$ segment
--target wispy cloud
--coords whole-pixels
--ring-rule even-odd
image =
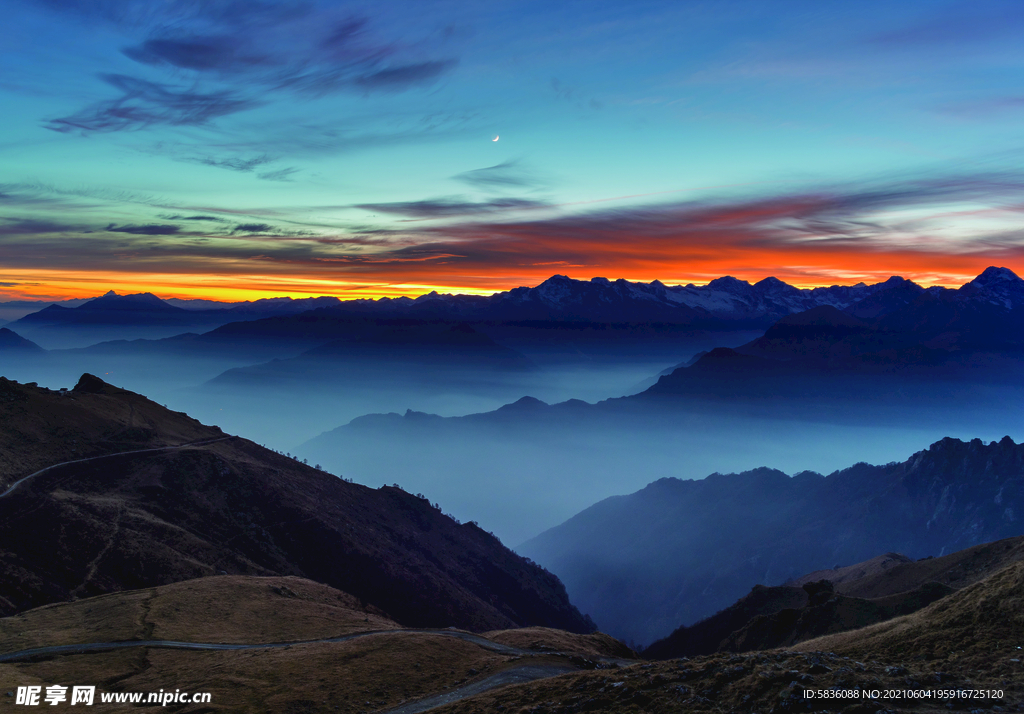
[[[242,98],[235,92],[228,90],[202,92],[179,89],[169,85],[118,74],[102,74],[100,78],[122,93],[118,98],[95,103],[72,115],[50,120],[44,125],[49,129],[64,133],[79,131],[85,133],[136,130],[156,125],[185,126],[198,126],[206,124],[213,119],[255,107],[263,103],[257,100]]]
[[[241,232],[246,233],[266,233],[274,230],[274,227],[268,224],[260,223],[249,223],[245,224],[240,224],[236,225],[232,232],[233,233]]]
[[[353,82],[360,88],[371,90],[403,90],[413,86],[432,82],[451,69],[458,63],[454,60],[431,61],[387,67],[356,78]]]
[[[27,236],[60,233],[77,233],[88,232],[89,228],[81,224],[62,223],[57,221],[26,218],[0,217],[0,236]]]
[[[160,215],[159,217],[165,220],[175,220],[198,221],[222,222],[226,219],[212,216],[198,215],[185,216],[181,215]]]
[[[107,232],[154,236],[161,235],[174,235],[181,232],[181,228],[177,225],[165,224],[132,225],[118,226],[115,224],[108,224],[105,229]]]
[[[507,211],[543,208],[550,205],[544,202],[515,198],[499,198],[488,201],[467,201],[456,197],[405,202],[362,204],[355,206],[368,211],[421,218],[429,218],[471,216]]]
[[[183,159],[184,161],[241,172],[252,172],[258,167],[274,161],[270,156],[265,154],[246,159],[238,158],[216,159],[212,157],[195,157]]]
[[[293,167],[286,167],[278,169],[257,171],[262,166],[265,170],[268,164],[272,163],[278,159],[265,154],[246,158],[238,157],[216,158],[209,156],[192,157],[187,156],[178,160],[190,163],[197,164],[244,173],[255,173],[258,179],[273,181],[291,181],[294,174],[298,173],[300,169]]]
[[[259,179],[263,180],[274,181],[287,182],[292,180],[292,176],[300,171],[298,168],[292,167],[288,167],[272,171],[262,172],[257,175]]]
[[[529,188],[545,185],[544,181],[533,172],[517,160],[510,160],[491,166],[462,172],[450,178],[478,188],[489,189]]]
[[[127,1],[123,3],[77,3],[49,0],[49,7],[93,20],[113,23],[124,32],[143,36],[137,41],[120,48],[123,55],[151,72],[163,70],[168,78],[164,81],[122,74],[105,74],[100,77],[121,93],[118,97],[94,103],[70,115],[48,120],[46,127],[59,131],[104,132],[136,130],[159,125],[202,126],[213,120],[270,103],[279,92],[317,97],[334,92],[402,91],[431,84],[455,67],[458,59],[447,57],[423,57],[427,45],[419,42],[414,53],[408,44],[376,36],[370,20],[327,5],[269,0],[247,3],[233,1],[196,3],[176,0],[158,4]]]
[[[1018,112],[1024,108],[1024,96],[1019,95],[985,98],[949,104],[939,108],[942,113],[966,119],[988,119],[1003,114],[1014,112]]]

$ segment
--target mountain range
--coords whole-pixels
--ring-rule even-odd
[[[658,323],[688,325],[694,328],[765,327],[788,315],[827,305],[860,317],[876,317],[891,310],[894,305],[926,295],[947,306],[962,305],[965,301],[984,302],[1010,309],[1021,306],[1021,281],[1009,269],[990,267],[974,280],[955,290],[941,287],[924,288],[898,277],[873,285],[837,286],[799,289],[772,277],[753,284],[727,276],[702,285],[668,286],[657,280],[647,283],[599,278],[583,281],[556,274],[535,287],[521,287],[487,296],[440,294],[433,292],[414,298],[402,297],[343,301],[330,297],[300,299],[274,298],[210,308],[205,301],[200,308],[185,309],[150,294],[118,295],[112,291],[71,308],[55,304],[11,322],[15,331],[112,326],[215,326],[241,320],[250,320],[320,309],[352,316],[458,321],[539,321],[617,323]]]

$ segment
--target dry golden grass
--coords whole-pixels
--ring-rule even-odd
[[[517,629],[487,632],[482,635],[496,642],[520,648],[544,651],[570,652],[591,657],[609,657],[627,659],[638,659],[636,653],[619,641],[601,632],[585,635],[581,635],[544,627],[530,627]]]
[[[352,596],[324,585],[296,577],[217,576],[181,582],[155,588],[109,594],[75,602],[44,606],[0,620],[0,653],[45,646],[128,640],[170,640],[217,643],[258,643],[304,640],[339,636],[361,631],[394,629],[400,626],[370,608],[365,608]]]

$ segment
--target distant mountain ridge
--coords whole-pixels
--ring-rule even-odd
[[[289,297],[269,298],[239,303],[223,303],[215,307],[209,307],[208,301],[202,301],[202,306],[189,308],[178,306],[151,293],[118,294],[112,290],[101,296],[71,307],[54,304],[16,320],[14,324],[33,325],[129,323],[142,322],[179,322],[186,324],[207,322],[217,325],[237,320],[296,313],[338,304],[339,300],[333,297],[306,298],[297,300]]]
[[[754,284],[726,276],[702,286],[686,285],[668,286],[657,280],[647,283],[595,278],[585,282],[557,274],[534,287],[519,287],[487,297],[431,293],[417,297],[344,302],[335,309],[342,310],[440,318],[511,320],[569,320],[611,322],[647,321],[701,325],[725,322],[737,324],[769,324],[785,315],[821,305],[829,305],[844,308],[883,289],[886,284],[823,287],[810,289],[795,288],[775,278],[767,278]]]
[[[288,297],[264,299],[236,304],[201,301],[164,300],[151,293],[121,295],[110,291],[103,295],[72,307],[56,304],[20,316],[9,323],[10,327],[31,339],[40,341],[48,348],[79,348],[106,341],[146,338],[161,339],[192,332],[205,332],[229,323],[250,321],[284,315],[293,315],[315,309],[338,304],[339,299],[331,297],[308,298],[296,300]]]
[[[878,466],[859,464],[827,476],[806,472],[792,476],[767,468],[729,475],[714,474],[696,482],[664,477],[636,493],[604,500],[519,547],[521,551],[562,577],[574,601],[591,613],[605,632],[647,642],[682,624],[689,624],[735,601],[755,583],[775,585],[813,570],[864,560],[881,552],[898,551],[912,558],[937,555],[1024,533],[1024,447],[1007,438],[989,444],[945,438],[904,462]]]
[[[668,286],[657,280],[648,283],[593,278],[587,282],[556,274],[534,287],[520,287],[486,296],[430,293],[414,298],[403,297],[341,301],[333,296],[301,299],[269,298],[211,309],[206,301],[198,308],[178,307],[151,294],[118,295],[112,291],[73,308],[54,305],[14,321],[14,327],[134,323],[142,321],[171,324],[217,326],[240,320],[249,320],[321,310],[344,316],[461,321],[555,321],[617,323],[666,323],[714,329],[767,326],[788,315],[827,305],[859,318],[883,316],[923,295],[953,306],[974,301],[1010,310],[1024,306],[1024,283],[1008,268],[991,267],[959,289],[936,287],[926,289],[898,276],[873,285],[832,286],[807,289],[796,288],[770,276],[754,284],[725,275],[699,287],[693,284]]]
[[[42,353],[43,349],[38,345],[33,342],[22,337],[13,331],[5,327],[0,327],[0,354],[6,353],[8,354],[13,353],[29,354]]]

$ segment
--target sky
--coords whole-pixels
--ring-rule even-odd
[[[799,286],[876,282],[896,273],[925,284],[960,285],[993,264],[1024,273],[1024,4],[1017,2],[728,0],[703,2],[379,0],[372,3],[262,0],[0,0],[0,299],[56,299],[145,290],[166,297],[242,300],[277,295],[358,298],[444,292],[487,293],[540,282],[552,275],[700,284],[726,274],[753,282],[771,275]]]

